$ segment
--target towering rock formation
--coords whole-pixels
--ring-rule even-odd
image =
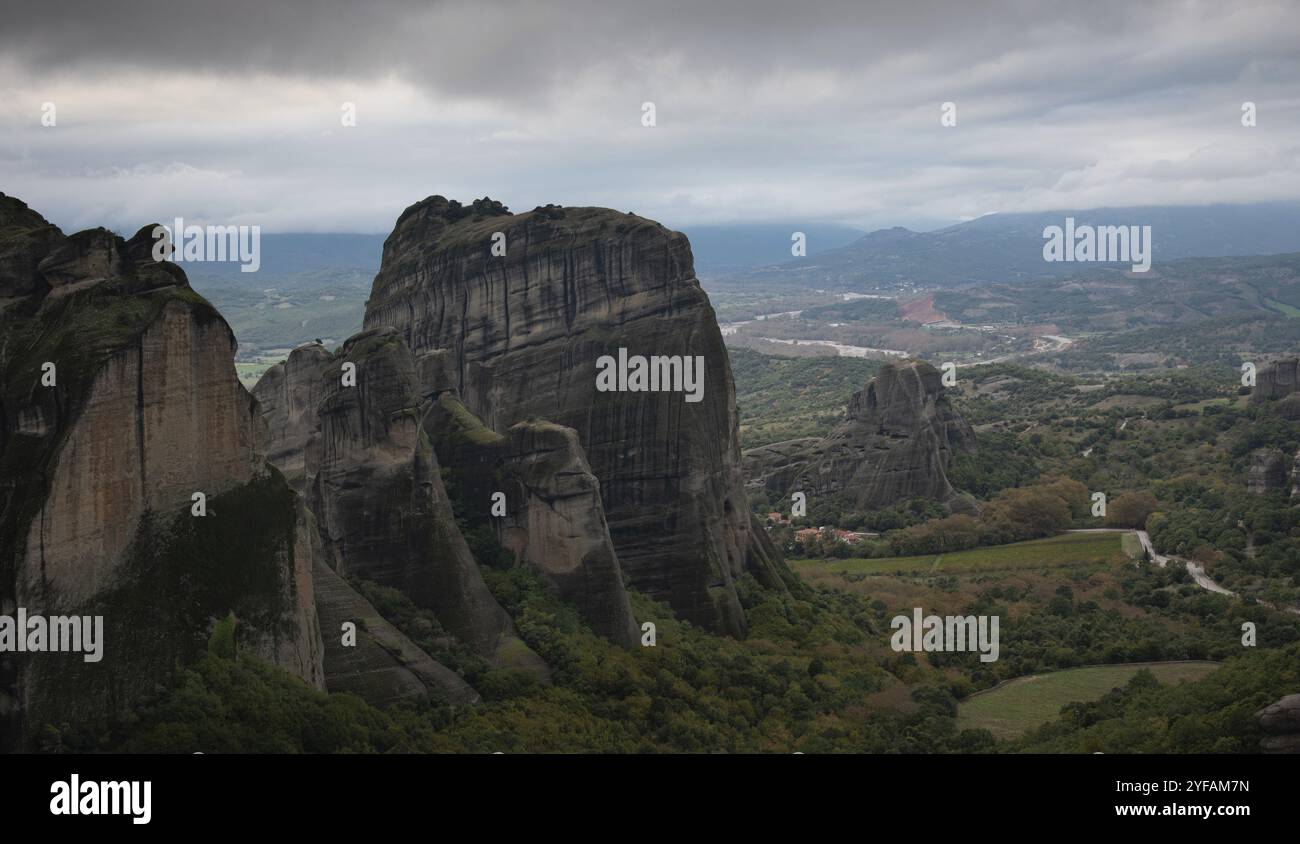
[[[473,649],[499,664],[546,671],[540,660],[518,638],[510,618],[491,595],[457,526],[430,442],[421,427],[420,400],[411,353],[397,332],[377,330],[360,333],[347,341],[325,370],[323,395],[317,410],[319,419],[308,441],[306,463],[313,480],[312,501],[322,527],[322,536],[341,574],[355,574],[399,589],[419,605],[432,609],[444,626]],[[343,385],[343,366],[350,363],[357,367],[356,388]]]
[[[307,442],[317,421],[317,411],[324,388],[324,371],[332,355],[321,345],[307,345],[294,349],[286,361],[270,368],[254,387],[254,396],[258,400],[267,428],[267,457],[283,474],[292,487],[301,494],[306,492],[307,475],[305,463]]]
[[[355,335],[333,356],[312,345],[295,350],[286,363],[272,368],[255,387],[255,395],[264,402],[272,448],[288,471],[301,467],[295,482],[305,489],[318,525],[326,561],[340,576],[356,576],[398,589],[422,607],[430,608],[448,631],[495,665],[527,670],[546,678],[545,664],[519,639],[511,620],[490,593],[457,526],[430,442],[422,428],[419,390],[412,355],[400,336],[392,330],[374,330]],[[310,413],[302,402],[304,396],[314,396],[316,403]]]
[[[1300,420],[1300,356],[1277,360],[1258,371],[1256,384],[1249,398],[1249,404],[1258,405],[1268,402],[1276,402],[1276,410],[1285,418],[1291,420]]]
[[[616,551],[611,540],[601,502],[599,481],[591,472],[573,429],[534,419],[515,424],[504,436],[489,430],[461,402],[452,390],[438,394],[426,417],[426,429],[433,433],[440,460],[452,470],[455,483],[461,488],[470,520],[493,530],[515,561],[536,567],[561,598],[575,605],[597,632],[628,648],[637,642],[637,632]],[[505,516],[492,517],[490,504],[497,493],[504,495]]]
[[[80,653],[0,653],[0,715],[6,744],[18,744],[44,723],[93,722],[131,707],[204,647],[212,620],[234,613],[240,646],[264,656],[318,687],[322,685],[322,645],[312,597],[312,562],[309,539],[284,480],[265,465],[260,414],[234,373],[234,335],[213,307],[191,290],[177,265],[152,261],[150,226],[126,241],[102,229],[66,236],[20,202],[0,194],[0,532],[0,614],[104,616],[103,661],[86,663]],[[193,494],[205,495],[206,515],[192,515]]]
[[[1248,493],[1257,494],[1265,494],[1287,489],[1288,477],[1285,454],[1277,449],[1257,449],[1252,455],[1247,484]]]
[[[402,698],[441,698],[453,704],[474,703],[479,697],[464,679],[432,658],[387,621],[339,572],[362,575],[402,589],[416,583],[415,596],[430,603],[436,560],[423,560],[426,533],[410,523],[414,518],[432,518],[434,488],[413,480],[421,447],[400,420],[412,417],[409,373],[404,379],[401,359],[395,365],[383,354],[371,377],[358,382],[357,402],[335,401],[336,409],[346,405],[356,412],[332,438],[321,436],[321,408],[327,396],[340,394],[342,361],[318,344],[295,348],[285,362],[271,367],[253,389],[267,427],[267,455],[305,499],[315,547],[315,597],[325,635],[325,678],[330,692],[351,692],[379,707]],[[464,558],[452,554],[451,566],[461,565],[458,577],[469,578],[468,594],[481,605],[487,596],[486,617],[500,624],[503,612],[487,594],[476,569],[464,567]],[[477,636],[471,610],[465,628],[486,658],[495,658],[499,646],[495,638]],[[344,645],[338,633],[344,622],[355,624],[356,645]],[[322,493],[316,482],[322,458],[330,464],[327,473],[332,480]],[[401,497],[403,486],[415,503],[386,501],[389,492]],[[453,589],[437,597],[450,603],[461,590]],[[397,418],[399,433],[392,435],[389,417]],[[465,614],[456,609],[450,617],[465,621]],[[365,354],[357,354],[353,364],[365,364]],[[316,512],[328,519],[324,531]],[[308,466],[309,443],[314,456]],[[451,521],[444,515],[442,529]]]
[[[491,658],[508,619],[487,593],[446,500],[438,464],[447,468],[462,495],[462,517],[495,533],[517,561],[538,568],[560,597],[576,605],[596,631],[627,647],[636,643],[637,631],[599,498],[599,485],[572,430],[538,420],[519,424],[505,437],[489,430],[457,400],[446,351],[428,352],[416,360],[396,330],[386,328],[366,331],[350,339],[335,356],[314,345],[296,349],[285,363],[271,368],[254,388],[269,427],[269,452],[291,481],[306,491],[320,520],[329,558],[338,570],[393,586],[434,611],[459,636]],[[505,517],[488,517],[493,494],[507,495]],[[386,490],[402,496],[411,488],[420,492],[416,505],[388,499]],[[356,389],[342,386],[342,365],[356,366]]]
[[[802,439],[749,450],[745,453],[745,475],[772,496],[787,499],[792,491],[803,491],[808,497],[829,496],[859,510],[883,507],[914,497],[948,500],[953,491],[946,474],[953,450],[974,448],[974,432],[951,407],[944,393],[939,371],[922,361],[885,363],[863,389],[852,396],[845,420],[824,439]]]
[[[497,434],[533,417],[574,429],[599,487],[610,534],[623,569],[637,588],[669,603],[685,618],[715,630],[743,634],[746,625],[735,587],[736,578],[748,570],[764,585],[782,587],[782,568],[748,512],[741,479],[734,392],[729,363],[712,309],[695,276],[687,238],[643,218],[606,209],[544,207],[516,215],[486,198],[467,208],[436,195],[406,209],[388,240],[367,308],[365,326],[398,328],[417,355],[442,349],[464,405]],[[698,356],[703,359],[703,400],[689,402],[681,391],[597,391],[598,358],[629,355]]]

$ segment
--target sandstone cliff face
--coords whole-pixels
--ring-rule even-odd
[[[433,196],[405,210],[385,245],[383,262],[368,302],[365,325],[398,328],[416,353],[447,349],[458,392],[468,409],[499,434],[530,418],[541,418],[575,430],[600,489],[605,515],[620,563],[635,587],[669,603],[685,618],[715,630],[743,635],[745,624],[734,581],[747,570],[767,586],[782,587],[780,562],[758,552],[741,480],[734,392],[728,360],[711,306],[695,278],[687,238],[650,221],[607,209],[546,207],[516,216],[485,200],[467,209]],[[630,355],[701,356],[705,364],[703,401],[686,403],[682,392],[601,392],[596,389],[597,360],[622,348]],[[505,256],[492,255],[493,234],[504,235]]]
[[[795,486],[796,479],[810,463],[821,455],[827,442],[826,438],[814,437],[804,437],[747,449],[743,454],[743,472],[748,488],[762,494],[774,506],[789,510],[790,490],[811,492]]]
[[[323,686],[321,644],[312,596],[310,551],[298,529],[290,490],[264,467],[260,414],[234,373],[234,335],[213,308],[191,290],[177,266],[152,262],[147,228],[127,242],[101,229],[66,237],[13,199],[0,195],[0,286],[13,296],[4,302],[0,370],[0,612],[104,615],[104,661],[86,664],[79,654],[6,654],[0,667],[0,710],[8,743],[45,723],[93,721],[128,709],[204,645],[211,620],[234,612],[240,644],[319,686]],[[191,516],[191,495],[206,495],[207,516]],[[53,386],[41,380],[52,371]]]
[[[1278,449],[1257,449],[1252,455],[1247,484],[1248,493],[1257,494],[1265,494],[1286,489],[1288,478],[1285,454]]]
[[[318,525],[305,500],[300,495],[297,499],[300,540],[309,544],[314,601],[320,624],[324,649],[324,678],[327,691],[352,693],[375,706],[385,706],[403,699],[433,699],[456,705],[478,703],[479,694],[460,676],[434,659],[381,615],[374,606],[328,565]],[[345,624],[353,625],[345,632]]]
[[[479,695],[461,677],[432,658],[382,617],[372,604],[359,594],[338,574],[318,559],[313,572],[317,607],[322,627],[326,631],[324,667],[328,691],[353,693],[375,706],[383,706],[407,698],[441,697],[449,703],[463,705],[479,702]],[[356,643],[345,645],[341,636],[344,623],[356,624]]]
[[[504,474],[514,482],[507,487],[508,499],[515,498],[517,506],[508,510],[503,533],[504,545],[520,560],[538,568],[555,584],[560,595],[576,605],[597,631],[628,648],[637,642],[637,630],[623,583],[620,567],[600,501],[600,485],[587,464],[574,429],[532,420],[513,425],[507,433],[503,458]]]
[[[591,472],[574,430],[536,419],[518,423],[503,436],[489,430],[449,391],[438,396],[426,415],[426,428],[432,433],[440,461],[452,471],[455,482],[473,506],[469,516],[475,524],[488,525],[517,562],[536,567],[562,599],[576,606],[595,631],[628,648],[635,645],[638,636],[618,559],[603,512],[599,482]],[[491,516],[492,495],[499,492],[505,495],[505,516]]]
[[[75,426],[71,428],[53,466],[47,498],[29,530],[19,584],[19,600],[50,593],[77,604],[110,585],[142,512],[187,508],[195,491],[212,496],[251,481],[263,465],[254,405],[238,381],[233,370],[233,336],[221,320],[200,321],[189,305],[174,299],[168,302],[134,345],[108,359],[91,386]]]
[[[448,631],[493,663],[548,676],[544,664],[518,637],[512,621],[490,593],[459,530],[441,479],[438,462],[421,422],[421,399],[412,355],[399,335],[391,330],[373,330],[352,337],[332,356],[310,346],[295,350],[286,364],[269,371],[255,388],[255,394],[266,399],[271,448],[305,490],[318,525],[327,563],[341,576],[356,576],[398,589],[422,607],[430,608]],[[344,384],[344,364],[355,365],[355,386]],[[284,423],[293,407],[302,408],[296,419]],[[316,397],[316,406],[308,411],[305,397]]]
[[[305,464],[307,442],[316,422],[316,415],[324,384],[323,373],[331,358],[330,353],[318,344],[296,348],[284,363],[271,367],[254,387],[253,394],[260,406],[267,431],[267,459],[279,469],[293,488],[300,493],[306,493],[307,476]]]
[[[974,432],[952,408],[943,394],[940,371],[921,361],[884,364],[863,390],[853,395],[844,421],[823,440],[803,439],[750,450],[745,454],[747,475],[770,494],[789,500],[789,495],[798,490],[809,496],[833,496],[860,510],[887,506],[914,497],[946,500],[954,493],[946,475],[953,450],[974,448]]]

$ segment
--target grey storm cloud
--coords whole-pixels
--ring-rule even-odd
[[[760,73],[782,68],[848,70],[871,67],[893,58],[908,59],[919,72],[953,71],[948,83],[955,91],[972,90],[977,79],[1007,86],[1048,87],[1058,96],[1110,95],[1127,86],[1139,91],[1224,79],[1260,64],[1296,65],[1294,3],[1274,4],[1280,25],[1207,46],[1186,42],[1184,27],[1233,20],[1235,10],[1268,10],[1264,3],[1163,2],[1144,4],[1115,0],[1085,3],[1014,0],[987,3],[941,2],[874,3],[850,0],[792,3],[782,0],[659,0],[655,3],[594,0],[559,2],[411,2],[407,0],[255,0],[86,3],[82,0],[56,0],[7,8],[0,48],[36,69],[80,71],[106,66],[241,72],[258,71],[315,77],[400,75],[439,91],[514,99],[565,86],[574,76],[595,68],[634,71],[663,55],[680,56],[686,66],[709,72]],[[1044,46],[1059,51],[1060,65],[1017,66],[1016,57]],[[1084,74],[1067,79],[1064,73],[1090,54],[1099,60]],[[1117,65],[1099,61],[1119,51],[1134,59]],[[967,79],[958,73],[980,66],[987,70]]]
[[[527,2],[308,2],[51,2],[7,6],[0,38],[0,186],[68,224],[127,223],[179,213],[302,229],[384,230],[404,205],[428,193],[498,196],[519,207],[551,201],[611,205],[681,223],[802,218],[869,226],[950,221],[991,211],[1073,206],[1288,199],[1300,196],[1300,16],[1292,2],[917,2],[897,3],[700,0]],[[1243,131],[1238,116],[1246,99],[1260,108],[1259,126]],[[339,102],[356,102],[357,128],[338,127]],[[58,128],[41,127],[38,110],[49,100],[59,108]],[[939,106],[957,102],[959,126],[940,129]],[[642,100],[657,104],[658,126],[638,125]]]

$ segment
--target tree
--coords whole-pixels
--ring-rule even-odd
[[[1006,490],[997,497],[992,506],[1005,517],[1015,537],[1023,539],[1045,536],[1067,528],[1071,522],[1071,511],[1065,499],[1047,488],[1037,486]]]
[[[1108,526],[1136,528],[1141,529],[1145,524],[1149,516],[1159,508],[1159,504],[1152,494],[1144,492],[1128,492],[1118,496],[1108,504],[1105,522]]]

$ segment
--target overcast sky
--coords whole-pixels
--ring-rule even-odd
[[[0,190],[20,197],[67,230],[104,224],[124,232],[157,220],[258,224],[271,231],[388,231],[403,207],[434,192],[465,200],[489,194],[518,211],[549,202],[612,206],[681,226],[731,222],[837,222],[869,229],[899,224],[926,229],[991,212],[1145,204],[1193,204],[1300,198],[1300,5],[1295,2],[1049,2],[1045,0],[887,4],[777,0],[573,0],[543,3],[272,0],[17,4],[6,1],[0,33]],[[957,126],[939,125],[944,101],[956,102]],[[1242,102],[1257,104],[1257,126],[1241,126]],[[356,127],[341,126],[342,103],[356,103]],[[641,126],[645,101],[656,106],[657,126]],[[41,125],[44,103],[54,103],[56,126]]]

